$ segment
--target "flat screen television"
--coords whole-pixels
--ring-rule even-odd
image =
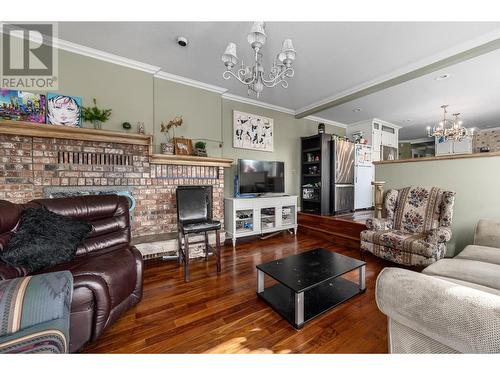
[[[284,186],[284,162],[274,161],[262,161],[238,159],[238,191],[240,195],[249,194],[281,193],[285,193]]]

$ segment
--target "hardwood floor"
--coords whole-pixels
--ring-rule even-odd
[[[361,231],[366,229],[365,221],[354,220],[354,214],[348,214],[351,216],[323,216],[312,214],[299,212],[297,216],[299,228],[300,231],[308,233],[316,237],[321,237],[327,241],[334,242],[338,245],[354,249],[359,249]]]
[[[86,348],[85,353],[386,353],[387,346],[386,317],[377,309],[374,297],[375,280],[381,269],[390,264],[367,254],[366,284],[367,291],[340,305],[307,324],[298,332],[256,296],[256,265],[282,257],[318,247],[322,247],[359,259],[359,251],[340,247],[323,239],[299,231],[297,238],[285,233],[265,240],[250,239],[238,244],[235,250],[229,245],[223,246],[222,273],[217,275],[215,269],[215,258],[211,256],[208,264],[201,260],[193,261],[191,265],[191,281],[184,284],[182,269],[174,262],[157,261],[146,264],[143,300],[110,328],[99,340]],[[357,282],[357,270],[345,276]]]

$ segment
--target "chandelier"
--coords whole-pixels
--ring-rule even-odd
[[[450,105],[442,105],[441,107],[443,110],[443,116],[442,120],[438,123],[431,129],[431,127],[427,127],[427,133],[428,137],[434,137],[441,138],[445,141],[451,140],[454,141],[461,141],[468,137],[473,137],[474,128],[470,128],[468,129],[462,126],[463,122],[459,117],[461,113],[455,113],[451,116],[455,117],[452,119],[448,119],[446,116],[448,112],[447,109]]]
[[[262,53],[260,52],[266,41],[267,37],[264,22],[254,22],[250,32],[247,37],[247,40],[254,52],[253,60],[253,66],[246,66],[241,60],[241,65],[234,74],[232,70],[238,63],[238,59],[236,51],[236,44],[232,42],[229,43],[222,57],[222,61],[226,67],[226,71],[222,74],[224,79],[229,79],[233,77],[243,84],[247,86],[249,96],[253,91],[258,99],[264,87],[273,87],[280,85],[284,88],[288,87],[287,79],[294,76],[294,70],[291,66],[295,59],[296,55],[291,39],[284,39],[281,50],[277,55],[271,68],[266,78],[262,61]]]

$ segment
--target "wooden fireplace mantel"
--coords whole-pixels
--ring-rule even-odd
[[[213,166],[230,167],[234,159],[224,158],[202,157],[190,155],[174,155],[156,154],[152,154],[149,161],[153,164],[168,164],[183,165],[206,166]]]
[[[119,132],[86,128],[78,128],[63,126],[51,125],[9,120],[0,120],[0,134],[16,135],[20,136],[50,138],[86,141],[105,142],[149,146],[150,163],[155,164],[188,165],[199,166],[213,166],[230,167],[234,159],[222,158],[202,157],[187,155],[175,155],[153,154],[153,135],[149,135]]]
[[[150,135],[114,132],[107,130],[100,130],[88,128],[78,128],[66,126],[51,125],[9,120],[0,120],[0,133],[5,134],[24,136],[48,138],[68,139],[75,140],[120,143],[142,145],[150,145],[152,141],[152,136]]]

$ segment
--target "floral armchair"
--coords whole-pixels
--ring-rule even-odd
[[[446,250],[446,244],[451,238],[451,228],[455,193],[451,191],[444,191],[436,187],[429,188],[419,187],[407,187],[399,190],[389,190],[386,194],[384,201],[384,218],[368,219],[366,223],[367,230],[361,232],[361,242],[360,246],[362,254],[367,251],[379,257],[407,266],[426,266],[444,257]]]

